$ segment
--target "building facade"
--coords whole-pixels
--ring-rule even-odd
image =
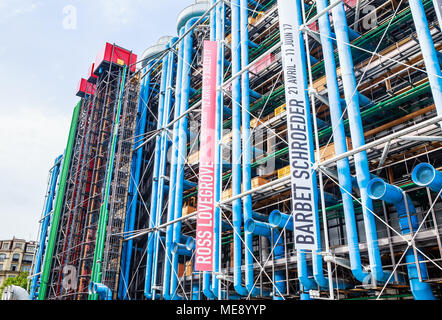
[[[29,242],[23,239],[14,238],[11,240],[4,240],[0,241],[0,288],[3,284],[3,283],[7,278],[16,277],[22,272],[26,272],[31,273],[32,263],[37,244],[36,242],[32,241]]]

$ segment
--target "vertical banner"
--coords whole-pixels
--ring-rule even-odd
[[[287,131],[289,147],[289,155],[291,179],[292,201],[292,209],[294,228],[295,249],[316,250],[317,246],[316,239],[316,222],[314,189],[311,160],[314,150],[310,150],[309,126],[311,126],[310,119],[309,108],[306,104],[304,68],[300,43],[300,34],[297,18],[301,9],[297,4],[297,0],[278,0],[278,7],[281,39],[282,43],[281,51],[284,74],[287,117]]]
[[[215,181],[215,144],[216,86],[217,54],[217,42],[213,41],[204,41],[203,56],[203,72],[202,95],[201,128],[200,141],[199,164],[198,202],[197,211],[196,251],[195,256],[195,271],[213,271],[214,232],[213,228],[214,222],[214,203]]]

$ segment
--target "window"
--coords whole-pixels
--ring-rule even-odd
[[[23,257],[23,258],[22,262],[25,263],[32,263],[33,259],[33,255],[29,254],[25,254]]]
[[[15,278],[17,276],[15,275],[8,275],[8,278]]]
[[[9,242],[4,242],[2,246],[3,251],[4,250],[8,250],[9,248]]]
[[[0,264],[0,271],[4,270],[3,269],[3,264]]]
[[[15,264],[11,264],[11,271],[17,271],[17,265]]]
[[[35,246],[33,245],[28,245],[26,249],[26,252],[30,253],[34,253],[35,249]]]
[[[20,254],[16,253],[15,254],[14,252],[12,261],[17,262],[18,262],[20,258]]]
[[[29,266],[23,266],[22,268],[22,272],[28,272],[28,274],[31,270],[31,267]]]
[[[0,262],[6,261],[5,260],[6,258],[6,254],[0,254]]]
[[[23,243],[15,243],[14,248],[15,249],[23,249]]]

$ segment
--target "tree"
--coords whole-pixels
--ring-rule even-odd
[[[21,272],[17,277],[9,278],[6,279],[0,289],[0,299],[3,294],[4,289],[9,286],[13,285],[21,287],[25,289],[27,289],[27,282],[28,272]]]

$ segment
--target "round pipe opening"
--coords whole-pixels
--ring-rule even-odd
[[[282,221],[282,213],[277,210],[273,210],[275,211],[272,211],[269,217],[269,222],[272,227],[279,227]]]
[[[430,164],[426,163],[422,163],[417,166],[414,169],[412,173],[412,179],[417,185],[422,186],[426,186],[432,183],[435,177],[435,169]]]
[[[247,232],[252,233],[255,231],[256,224],[254,220],[252,219],[250,219],[246,221],[245,228]]]
[[[379,199],[383,197],[386,191],[386,184],[382,179],[376,178],[372,180],[371,180],[368,185],[368,195],[373,199]]]
[[[195,247],[195,239],[191,237],[189,237],[186,242],[186,249],[190,251],[194,249]]]

